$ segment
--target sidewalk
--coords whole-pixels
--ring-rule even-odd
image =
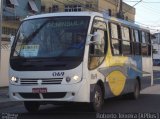
[[[11,101],[9,99],[8,91],[8,87],[1,87],[0,90],[0,103]]]
[[[12,106],[18,105],[22,104],[22,102],[18,102],[12,101],[9,99],[8,91],[8,87],[0,87],[0,109],[5,108]]]

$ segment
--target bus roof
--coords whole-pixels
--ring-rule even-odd
[[[103,17],[104,16],[100,13],[96,12],[91,12],[87,11],[89,12],[86,11],[84,12],[65,12],[51,13],[36,15],[30,16],[25,19],[25,20],[38,18],[51,17],[65,16],[99,16]]]
[[[150,29],[147,27],[145,27],[141,25],[136,24],[133,22],[128,21],[121,19],[120,19],[113,17],[109,17],[108,15],[107,19],[113,22],[125,25],[138,29],[144,30],[150,32]]]
[[[90,16],[95,17],[97,16],[102,17],[107,20],[115,22],[126,25],[128,25],[135,28],[140,29],[141,29],[145,30],[149,32],[150,31],[149,28],[145,27],[141,25],[136,24],[133,22],[128,21],[120,19],[113,17],[108,16],[104,13],[105,14],[96,12],[88,11],[82,11],[80,12],[65,12],[51,13],[36,15],[30,16],[24,19],[25,20],[40,18],[51,17],[67,16]]]

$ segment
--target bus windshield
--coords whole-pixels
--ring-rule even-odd
[[[90,17],[84,17],[80,16],[82,17],[54,17],[40,18],[28,20],[24,21],[21,25],[16,36],[15,41],[12,48],[12,52],[11,56],[13,57],[29,59],[32,58],[49,58],[68,57],[75,58],[82,57],[83,55],[84,49],[89,23]]]

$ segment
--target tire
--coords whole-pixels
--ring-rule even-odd
[[[40,105],[38,102],[34,102],[33,100],[33,102],[27,101],[28,102],[24,102],[24,105],[26,109],[29,113],[34,113],[38,112]]]
[[[104,99],[103,95],[102,90],[99,85],[96,85],[94,90],[93,101],[92,103],[91,101],[91,107],[92,111],[96,112],[100,112],[98,111],[102,110],[103,102],[104,104]]]
[[[130,98],[134,100],[137,100],[139,98],[140,94],[140,85],[138,80],[135,80],[134,89],[133,93],[131,93]]]

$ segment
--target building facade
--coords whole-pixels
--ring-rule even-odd
[[[15,35],[17,29],[20,23],[20,20],[26,17],[27,16],[28,16],[41,13],[41,0],[3,0],[3,15],[2,32],[2,40],[8,40],[8,39],[10,35],[10,34]]]
[[[106,12],[111,16],[117,17],[117,14],[119,10],[119,0],[80,0],[82,1],[74,0],[41,0],[42,4],[41,11],[45,13],[46,12],[65,12],[88,11],[105,12]],[[123,2],[122,5],[122,10],[124,17],[124,19],[134,21],[135,19],[135,8],[134,8]]]
[[[8,78],[8,73],[9,61],[10,47],[10,43],[9,38],[10,40],[10,35],[15,35],[21,20],[27,16],[28,16],[41,13],[41,0],[2,0],[3,2],[3,13],[2,30],[1,53],[1,57],[0,64],[1,62],[0,80],[0,87],[7,86],[8,86],[9,79]]]

